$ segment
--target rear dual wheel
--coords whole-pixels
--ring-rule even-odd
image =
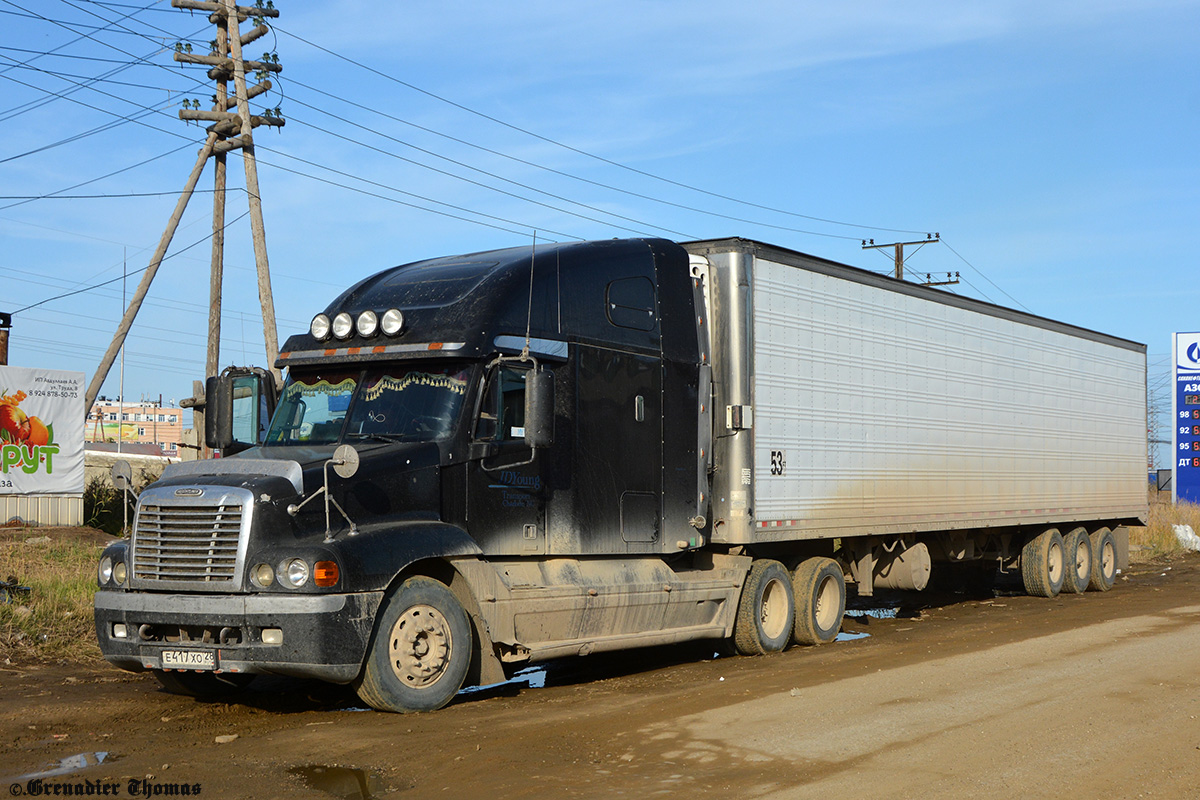
[[[1081,593],[1087,590],[1093,571],[1093,551],[1091,541],[1085,528],[1079,526],[1063,537],[1065,564],[1064,579],[1062,592]]]
[[[1102,528],[1089,535],[1093,556],[1090,589],[1094,591],[1104,592],[1110,590],[1114,584],[1117,568],[1117,557],[1115,541],[1112,532],[1107,528]]]
[[[1027,593],[1031,595],[1051,598],[1057,596],[1063,587],[1066,570],[1066,562],[1063,538],[1057,529],[1049,529],[1027,541],[1022,549],[1021,564],[1023,582]]]
[[[763,655],[784,650],[791,639],[795,609],[791,579],[785,567],[778,561],[764,559],[753,562],[743,587],[734,627],[734,646],[741,655]]]
[[[840,629],[845,610],[846,594],[844,575],[840,565],[831,558],[818,557],[806,560],[797,567],[792,577],[792,588],[796,606],[792,637],[799,645],[814,645],[827,643],[835,639]]]

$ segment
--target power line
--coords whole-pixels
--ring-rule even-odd
[[[431,98],[514,131],[611,166],[680,188],[695,192],[718,199],[766,211],[808,220],[858,229],[900,233],[926,233],[922,231],[889,228],[852,223],[793,212],[717,193],[632,167],[564,143],[510,123],[426,90],[329,49],[321,46],[285,29],[275,26],[275,30],[339,59]]]
[[[70,191],[131,170],[180,151],[194,144],[190,141],[188,143],[179,147],[105,174],[101,176],[87,180],[34,199],[47,199],[62,192]],[[0,211],[6,210],[34,200],[22,200],[5,206],[0,206]]]
[[[1027,312],[1034,313],[1030,309],[999,286],[977,267],[970,262],[956,250],[942,236],[941,240],[951,252],[965,264],[979,274],[999,291]]]
[[[93,290],[124,279],[129,276],[138,274],[149,269],[149,265],[126,275],[76,290],[58,295],[21,308],[12,313],[17,314],[46,304],[50,302]],[[210,233],[178,251],[162,257],[163,262],[207,241],[211,240],[213,234]],[[225,225],[225,229],[248,215],[250,211],[247,211]]]
[[[408,207],[522,236],[528,236],[534,230],[573,240],[581,241],[585,238],[565,233],[540,226],[527,224],[484,213],[436,200],[326,166],[280,151],[256,143],[256,148],[280,155],[323,170],[371,185],[414,198],[507,224],[519,226],[523,230],[516,230],[411,203],[293,169],[259,159],[262,164],[317,181]]]

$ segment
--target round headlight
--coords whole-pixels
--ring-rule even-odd
[[[113,563],[110,557],[105,556],[100,561],[98,569],[98,583],[102,586],[109,582],[112,575]]]
[[[323,340],[329,338],[331,324],[329,318],[324,314],[319,314],[313,318],[310,327],[310,332],[313,337],[319,340]]]
[[[269,564],[261,563],[253,567],[251,573],[251,579],[254,584],[260,587],[265,588],[271,586],[274,580],[274,571]]]
[[[294,558],[281,565],[282,580],[292,587],[298,588],[303,586],[307,581],[309,577],[309,568],[307,563],[302,559],[298,558]]]
[[[384,333],[389,336],[394,336],[402,331],[404,324],[404,317],[401,311],[393,308],[386,311],[383,316],[381,326]]]
[[[368,310],[361,313],[358,317],[356,325],[357,330],[360,336],[365,337],[372,337],[378,332],[379,326],[378,316],[372,310]]]
[[[119,586],[124,585],[127,575],[127,568],[124,562],[117,562],[113,565],[112,572],[113,581]]]
[[[346,339],[351,335],[353,328],[353,321],[351,315],[345,312],[341,312],[334,317],[332,324],[332,331],[335,337],[339,339]]]

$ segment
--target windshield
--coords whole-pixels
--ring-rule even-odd
[[[471,368],[457,365],[411,367],[397,365],[360,371],[311,371],[290,374],[266,439],[266,445],[331,444],[342,439],[376,439],[388,441],[439,441],[453,434],[469,382]]]

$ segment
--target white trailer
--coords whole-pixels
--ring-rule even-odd
[[[862,594],[870,594],[897,552],[922,544],[934,561],[971,561],[984,557],[1015,565],[1030,530],[1059,528],[1068,562],[1085,556],[1081,539],[1096,538],[1101,560],[1121,558],[1121,537],[1105,536],[1110,529],[1145,519],[1147,513],[1145,345],[752,241],[730,239],[685,244],[707,289],[716,409],[724,426],[715,439],[714,542],[761,548],[765,543],[836,539]],[[909,555],[919,573],[930,569],[924,552]],[[901,569],[901,584],[910,583],[910,570]]]

